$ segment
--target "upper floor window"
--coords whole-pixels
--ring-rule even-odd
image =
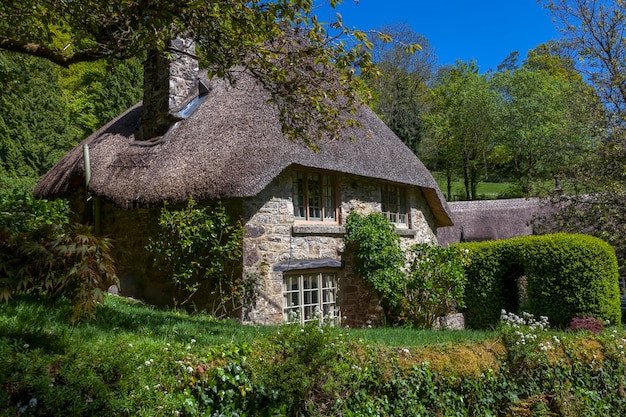
[[[296,172],[293,184],[293,198],[294,214],[296,219],[311,221],[324,221],[337,222],[337,212],[335,188],[335,181],[333,176],[325,174],[312,172]]]
[[[400,227],[408,228],[409,227],[407,210],[406,187],[404,187],[388,184],[383,184],[381,188],[381,204],[382,214],[386,216],[391,222]]]

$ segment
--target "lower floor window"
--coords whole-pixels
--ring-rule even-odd
[[[313,321],[334,320],[337,318],[337,306],[336,302],[337,292],[337,274],[333,272],[317,272],[313,273],[299,273],[285,274],[283,281],[283,318],[285,322],[299,322],[302,324]]]

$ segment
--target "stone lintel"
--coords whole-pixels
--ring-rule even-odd
[[[345,227],[336,225],[293,225],[293,234],[296,235],[342,235],[346,233]]]
[[[400,236],[403,237],[415,237],[417,233],[416,230],[403,228],[396,228],[396,229],[395,233]]]
[[[323,259],[315,259],[295,260],[291,260],[277,264],[273,265],[273,271],[280,272],[290,271],[297,270],[302,270],[324,268],[341,268],[343,265],[341,261],[336,259],[325,258]]]

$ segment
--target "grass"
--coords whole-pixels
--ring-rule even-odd
[[[477,186],[477,194],[480,199],[488,199],[486,200],[503,198],[503,196],[512,197],[519,197],[511,192],[512,183],[504,182],[499,183],[493,182],[480,182]],[[459,181],[453,181],[451,194],[452,196],[452,201],[465,200],[465,188],[463,182]],[[444,194],[447,195],[447,187],[445,179],[437,178],[438,184]]]
[[[70,325],[71,307],[65,300],[48,301],[29,296],[20,296],[0,305],[0,417],[17,415],[112,416],[233,415],[395,415],[392,410],[416,410],[415,415],[465,415],[519,415],[532,415],[533,407],[556,395],[580,411],[553,415],[614,415],[626,405],[626,396],[620,395],[625,363],[623,328],[609,329],[596,338],[582,333],[551,332],[541,336],[541,342],[554,343],[554,335],[561,339],[558,347],[542,354],[538,340],[529,346],[511,343],[506,347],[502,328],[497,332],[459,331],[426,331],[403,328],[331,329],[314,326],[248,326],[199,314],[158,310],[127,298],[108,296],[95,313],[97,318]],[[556,391],[543,388],[546,381],[560,381]],[[603,404],[590,398],[608,398]],[[556,355],[563,361],[551,362]]]
[[[461,343],[470,341],[475,342],[479,342],[496,337],[496,333],[491,331],[471,330],[442,330],[438,331],[426,330],[420,330],[408,328],[373,328],[371,329],[353,329],[349,332],[354,336],[368,343],[375,344],[379,344],[391,347],[416,347],[436,345]]]
[[[73,327],[70,323],[71,306],[63,300],[47,301],[32,297],[22,296],[0,305],[0,333],[5,337],[19,339],[33,346],[47,343],[54,344],[61,340],[76,339],[87,342],[105,338],[109,340],[134,338],[154,341],[158,343],[185,343],[192,339],[206,345],[218,345],[228,343],[248,343],[271,332],[272,328],[257,326],[243,326],[229,320],[217,320],[205,314],[190,314],[180,311],[160,310],[131,299],[108,295],[103,305],[97,308],[94,320],[85,319]]]
[[[0,333],[2,337],[11,339],[37,347],[57,349],[61,345],[78,341],[85,343],[98,340],[149,340],[157,344],[172,343],[186,343],[192,339],[203,345],[214,346],[230,343],[251,343],[257,339],[267,337],[277,330],[277,326],[262,326],[242,325],[230,320],[217,320],[205,314],[190,314],[180,311],[155,309],[135,300],[108,295],[103,305],[99,306],[95,313],[96,320],[86,319],[74,326],[70,325],[71,306],[62,300],[52,302],[26,296],[20,296],[0,305]],[[432,331],[403,328],[373,328],[371,329],[351,329],[350,333],[366,342],[394,347],[407,347],[460,342],[469,340],[480,341],[494,336],[493,332],[467,330],[461,331]]]

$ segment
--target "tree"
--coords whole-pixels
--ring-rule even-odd
[[[498,136],[498,143],[505,147],[510,159],[508,164],[510,173],[516,181],[522,195],[529,196],[534,193],[533,186],[555,178],[562,178],[568,166],[574,165],[579,158],[592,147],[592,128],[590,117],[585,114],[595,102],[594,97],[588,95],[581,77],[573,78],[571,83],[567,77],[552,75],[544,69],[534,70],[525,65],[518,69],[496,73],[494,83],[502,97],[501,120]],[[538,55],[530,55],[534,60]]]
[[[551,11],[565,38],[577,56],[577,66],[579,70],[594,86],[602,101],[606,105],[612,116],[612,122],[620,125],[624,123],[624,112],[626,112],[626,41],[624,34],[626,27],[626,3],[622,1],[606,0],[544,0],[544,4]]]
[[[0,48],[42,57],[63,66],[106,58],[124,59],[141,56],[148,51],[148,60],[159,60],[170,52],[170,40],[182,34],[192,35],[212,75],[227,76],[238,66],[242,66],[264,85],[277,107],[284,131],[289,137],[304,141],[314,147],[314,142],[324,137],[338,139],[341,126],[355,123],[353,119],[342,117],[345,112],[354,112],[361,101],[353,82],[356,72],[364,74],[374,70],[370,50],[371,44],[364,32],[345,29],[340,19],[328,25],[321,24],[313,13],[314,6],[310,0],[252,0],[244,2],[237,0],[156,0],[152,1],[114,0],[104,2],[96,0],[61,1],[55,0],[25,0],[18,2],[3,2],[0,6]],[[354,47],[346,47],[345,37],[355,40]],[[331,6],[335,7],[339,0],[330,0]],[[144,125],[149,122],[144,111]]]
[[[57,68],[59,75],[59,83],[62,90],[69,114],[72,140],[77,143],[128,108],[141,100],[143,76],[141,65],[138,59],[131,59],[124,61],[119,61],[110,59],[91,62],[83,62],[75,64],[68,68]]]
[[[548,0],[543,3],[549,8],[562,32],[574,58],[576,69],[592,84],[603,107],[605,118],[597,124],[595,133],[596,141],[594,149],[576,167],[576,174],[565,186],[569,192],[550,196],[547,202],[552,210],[552,215],[545,219],[539,219],[538,224],[548,231],[571,231],[589,233],[604,239],[615,247],[622,269],[626,260],[626,211],[623,203],[626,198],[626,185],[624,179],[626,175],[626,126],[624,122],[626,114],[626,41],[623,35],[626,30],[626,4],[622,1],[596,0]]]
[[[424,130],[424,126],[420,117],[428,112],[428,85],[432,81],[436,57],[428,41],[424,36],[414,32],[406,23],[399,23],[392,25],[382,26],[378,31],[391,35],[396,42],[392,43],[385,42],[379,39],[373,41],[372,55],[375,65],[380,72],[379,76],[366,78],[366,82],[374,92],[374,110],[379,114],[381,118],[394,132],[414,153],[418,153]],[[420,44],[420,50],[413,54],[403,46],[407,44]]]
[[[468,63],[458,62],[455,66],[443,72],[438,83],[433,90],[433,108],[430,114],[424,118],[429,130],[429,136],[424,148],[436,151],[427,156],[431,161],[444,160],[448,184],[447,197],[451,197],[450,183],[453,173],[459,173],[464,180],[465,192],[465,199],[472,200],[477,198],[476,188],[487,161],[493,142],[497,120],[497,94],[491,89],[487,76],[478,74],[478,68],[474,62]]]
[[[38,177],[46,172],[72,145],[69,133],[69,122],[61,90],[58,85],[58,79],[52,64],[43,60],[15,53],[0,52],[0,83],[3,87],[0,91],[0,172],[0,189],[7,190],[15,187],[25,189],[32,188]]]

